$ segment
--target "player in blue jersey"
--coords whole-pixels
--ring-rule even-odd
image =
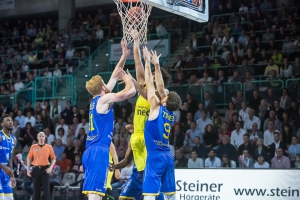
[[[175,199],[175,193],[176,189],[175,185],[174,164],[174,160],[169,147],[169,134],[174,121],[174,112],[180,108],[181,104],[181,99],[177,93],[173,91],[165,94],[161,100],[156,96],[152,74],[150,65],[151,55],[146,46],[143,50],[145,62],[145,80],[147,88],[147,95],[150,106],[150,111],[148,119],[146,123],[145,132],[145,142],[148,154],[143,179],[143,194],[145,200],[154,200],[159,193],[164,193],[166,199]],[[164,90],[164,84],[160,76],[155,73],[155,78],[157,89],[161,89]]]
[[[83,168],[85,175],[85,179],[82,193],[88,194],[89,200],[100,200],[106,194],[106,186],[109,163],[109,150],[111,143],[113,132],[114,118],[113,103],[125,100],[135,95],[136,91],[131,79],[123,70],[126,59],[130,52],[127,48],[126,44],[122,43],[122,48],[123,54],[107,85],[104,82],[99,74],[86,82],[86,90],[93,96],[93,100],[90,102],[89,119],[89,132],[86,141],[86,149],[83,155]],[[113,89],[118,79],[122,79],[125,83],[125,89],[117,93],[110,93]]]
[[[14,188],[16,184],[12,168],[12,152],[16,143],[15,137],[10,133],[13,128],[13,122],[12,118],[8,115],[5,115],[0,118],[0,122],[2,127],[2,129],[0,132],[0,187],[0,199],[7,200],[12,200],[13,198],[13,193],[12,188]]]

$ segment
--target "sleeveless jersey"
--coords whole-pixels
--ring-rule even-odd
[[[140,95],[139,95],[137,100],[136,102],[134,114],[134,122],[133,120],[134,126],[134,134],[144,134],[145,126],[147,119],[149,115],[150,109],[150,105],[148,101]]]
[[[97,144],[105,147],[109,147],[112,139],[114,124],[114,117],[113,104],[112,106],[106,114],[99,114],[96,109],[98,100],[102,97],[98,96],[97,96],[91,101],[90,105],[89,116],[89,132],[87,136],[86,143],[86,148],[93,144]]]
[[[159,151],[170,151],[169,144],[169,135],[171,128],[171,127],[174,123],[174,112],[171,112],[167,110],[164,106],[160,106],[159,110],[159,114],[155,120],[147,120],[145,130],[145,141],[146,147],[148,152]]]
[[[3,130],[1,130],[0,133],[1,140],[0,145],[0,163],[3,165],[8,165],[9,161],[10,157],[11,159],[13,148],[14,150],[15,142],[15,138],[11,133],[8,138],[3,132]]]

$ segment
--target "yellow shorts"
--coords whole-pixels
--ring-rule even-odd
[[[112,179],[112,177],[114,173],[113,171],[109,171],[108,169],[108,172],[106,184],[106,189],[112,189],[111,183]],[[109,163],[113,163],[113,161],[111,153],[109,153]]]
[[[131,147],[133,154],[135,164],[138,171],[142,171],[145,169],[147,156],[147,152],[145,142],[144,133],[133,133],[130,140]]]

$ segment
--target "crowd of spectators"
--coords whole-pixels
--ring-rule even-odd
[[[176,63],[171,67],[166,67],[173,76],[173,86],[176,86],[189,83],[191,84],[204,85],[207,83],[212,83],[219,85],[225,82],[238,83],[246,83],[246,91],[251,90],[255,85],[250,82],[262,80],[266,82],[260,89],[265,91],[267,85],[276,88],[281,87],[280,82],[292,78],[299,78],[300,74],[300,54],[298,42],[300,38],[299,26],[298,25],[299,17],[297,9],[293,8],[288,8],[283,4],[278,6],[268,0],[260,1],[249,1],[242,3],[240,8],[232,9],[233,4],[230,0],[224,4],[216,0],[212,6],[216,6],[215,10],[215,14],[221,14],[230,13],[230,15],[211,18],[215,21],[210,21],[204,29],[201,35],[195,32],[193,33],[188,46],[187,46],[183,55],[178,55]],[[299,96],[300,89],[295,82],[290,82],[289,87],[292,87]],[[279,8],[275,11],[268,11],[269,8]],[[236,87],[230,90],[236,92]]]
[[[175,148],[175,167],[200,168],[204,167],[255,168],[293,168],[298,166],[300,154],[299,138],[300,134],[300,111],[299,104],[300,90],[298,78],[300,78],[300,52],[297,44],[300,36],[298,22],[299,18],[298,9],[288,9],[284,4],[280,5],[268,0],[260,1],[242,1],[239,8],[231,1],[220,1],[214,0],[210,6],[211,15],[222,15],[212,17],[213,21],[208,22],[202,34],[192,33],[191,39],[183,55],[178,55],[174,65],[165,69],[172,75],[172,90],[181,91],[179,86],[189,85],[188,94],[184,91],[182,96],[185,101],[180,111],[176,112],[177,123],[170,135],[170,144]],[[223,117],[217,105],[228,106]],[[198,98],[200,88],[205,96]],[[190,88],[198,88],[196,92]]]
[[[89,13],[85,14],[79,13],[74,19],[70,19],[64,30],[58,30],[58,22],[50,18],[47,20],[40,20],[36,19],[28,20],[16,20],[6,21],[0,24],[0,95],[8,95],[13,94],[23,88],[27,85],[27,89],[33,88],[31,84],[38,77],[47,77],[41,79],[39,87],[43,88],[47,92],[52,91],[51,78],[72,74],[80,64],[87,64],[85,61],[98,47],[103,41],[108,40],[113,43],[120,42],[117,38],[122,36],[120,32],[122,26],[120,17],[115,7],[109,14],[104,14],[101,7],[93,15]],[[181,22],[177,16],[163,20],[149,20],[148,27],[148,34],[157,34],[157,38],[162,38],[170,31],[172,35],[172,46],[174,50],[177,47],[182,33],[181,26]],[[59,83],[63,84],[64,80],[58,78]]]

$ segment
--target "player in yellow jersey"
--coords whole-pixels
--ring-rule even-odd
[[[134,114],[133,126],[127,126],[128,131],[133,132],[131,136],[127,151],[124,159],[119,164],[110,166],[110,170],[119,169],[126,167],[130,163],[133,157],[135,166],[131,178],[126,181],[125,185],[125,189],[121,192],[120,199],[131,199],[140,200],[142,196],[142,184],[143,172],[146,165],[147,153],[144,136],[144,130],[146,122],[147,121],[150,109],[150,105],[147,100],[147,91],[145,87],[145,73],[141,58],[140,45],[138,38],[134,39],[134,47],[133,45],[136,74],[137,81],[131,77],[137,92],[139,93],[136,103],[135,107]],[[165,70],[160,68],[159,61],[159,56],[157,56],[156,52],[152,52],[152,56],[151,63],[155,65],[155,74],[154,79],[159,80],[163,80],[165,87],[170,82],[171,77]],[[165,94],[165,90],[158,89],[157,94],[160,98],[164,98]],[[136,33],[134,30],[132,33],[132,37],[135,38]],[[157,88],[162,88],[157,84],[164,84],[156,83]]]

